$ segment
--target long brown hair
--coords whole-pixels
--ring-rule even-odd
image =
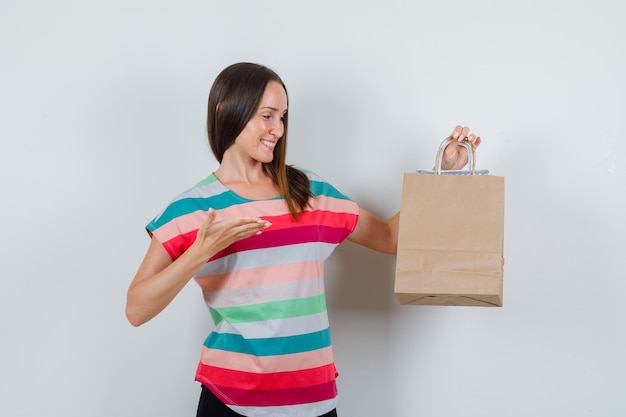
[[[284,89],[287,95],[287,90],[283,82],[276,72],[262,65],[251,63],[236,63],[225,68],[216,78],[209,94],[207,117],[207,131],[210,146],[217,160],[221,163],[225,151],[229,148],[257,111],[267,85],[271,81],[278,82]],[[284,132],[275,149],[273,160],[268,163],[263,163],[263,171],[271,177],[279,189],[286,202],[291,215],[296,219],[298,213],[302,211],[308,206],[308,202],[312,195],[310,190],[308,177],[301,171],[286,163],[288,112],[284,116]]]

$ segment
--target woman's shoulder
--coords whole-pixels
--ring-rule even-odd
[[[171,201],[200,198],[207,198],[224,192],[225,186],[220,182],[215,174],[212,173],[196,183],[192,186],[175,195],[175,196]]]
[[[211,205],[214,198],[224,193],[225,188],[219,181],[215,175],[212,173],[194,185],[171,197],[159,213],[155,217],[154,222],[158,220],[163,224],[177,217],[183,216],[198,210],[207,210]]]
[[[309,184],[311,191],[314,196],[321,196],[332,197],[340,199],[351,199],[340,191],[330,182],[322,176],[315,171],[309,169],[301,168],[297,168],[306,175],[309,181]]]

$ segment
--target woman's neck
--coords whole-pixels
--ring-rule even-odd
[[[275,198],[280,196],[280,190],[271,177],[265,173],[261,163],[256,166],[245,169],[240,166],[236,166],[232,164],[222,162],[214,174],[221,183],[238,195],[248,199],[255,200]]]

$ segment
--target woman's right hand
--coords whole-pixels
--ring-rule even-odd
[[[224,249],[235,242],[249,237],[258,234],[271,225],[270,222],[257,218],[237,218],[220,221],[216,221],[217,214],[211,207],[207,213],[207,217],[197,232],[196,240],[189,249],[204,255],[207,260],[216,253]]]

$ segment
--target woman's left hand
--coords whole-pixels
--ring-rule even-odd
[[[470,142],[476,147],[480,145],[481,141],[480,137],[473,133],[470,133],[469,127],[463,127],[459,125],[453,131],[449,137],[453,139],[453,141],[446,148],[443,155],[442,164],[442,170],[458,170],[464,167],[468,161],[467,149],[463,146],[458,143],[462,141]]]

